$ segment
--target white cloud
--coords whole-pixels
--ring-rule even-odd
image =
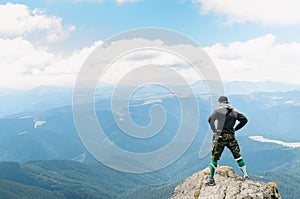
[[[115,0],[115,2],[119,3],[123,3],[132,2],[141,1],[139,0]]]
[[[73,3],[86,2],[97,2],[101,3],[105,1],[109,1],[107,0],[67,0],[65,1],[75,2]],[[141,0],[110,0],[120,4],[131,2],[143,1]],[[62,1],[60,0],[50,0],[53,1]]]
[[[300,106],[300,102],[298,101],[291,100],[287,100],[284,104],[286,105],[295,106]]]
[[[35,69],[43,70],[47,65],[51,63],[55,60],[55,56],[47,51],[45,48],[37,47],[33,46],[30,42],[20,37],[13,39],[0,39],[0,67],[1,75],[26,74],[32,73]]]
[[[53,62],[45,67],[45,70],[40,73],[45,73],[51,75],[58,75],[67,74],[72,75],[75,77],[79,71],[82,65],[87,58],[98,45],[99,47],[102,43],[102,41],[96,41],[92,46],[83,48],[79,51],[75,51],[71,56],[60,59],[54,62]]]
[[[23,38],[19,37],[14,39],[0,39],[0,72],[1,76],[0,81],[0,87],[21,88],[28,88],[43,85],[69,86],[73,86],[76,77],[82,64],[87,57],[97,46],[101,45],[101,42],[95,42],[92,46],[84,48],[82,50],[74,52],[71,56],[63,57],[48,52],[47,48],[36,46]]]
[[[43,10],[35,9],[31,11],[27,5],[8,3],[4,5],[0,5],[0,35],[5,36],[21,36],[27,33],[38,31],[45,31],[47,35],[47,41],[55,41],[59,40],[63,38],[70,32],[75,30],[75,26],[70,26],[65,29],[62,25],[62,18],[54,16],[49,16],[45,14]]]
[[[275,81],[300,84],[300,80],[298,76],[300,73],[300,65],[298,59],[300,52],[300,43],[278,43],[274,35],[270,34],[242,42],[237,41],[226,45],[220,43],[204,48],[216,66],[223,80],[232,81]],[[34,45],[23,38],[19,37],[14,39],[0,39],[0,87],[27,88],[42,85],[73,86],[75,82],[77,75],[83,63],[86,59],[96,47],[102,45],[101,41],[96,42],[90,46],[74,52],[72,55],[64,57],[50,53],[47,49]],[[167,51],[157,51],[149,49],[136,51],[132,54],[126,54],[120,57],[110,67],[102,78],[102,81],[109,83],[116,83],[125,75],[134,68],[148,64],[157,64],[170,66],[177,70],[186,79],[191,81],[199,79],[199,77],[193,68],[186,64],[180,57],[167,53]],[[124,40],[113,45],[114,49],[119,49],[123,46],[132,46],[134,42],[130,40]],[[168,47],[171,49],[190,50],[190,52],[195,52],[192,46],[184,45]],[[143,42],[145,46],[152,44],[153,41],[143,40],[136,40],[137,43]],[[163,48],[165,44],[158,40],[155,42]],[[199,54],[195,53],[193,59],[199,59]],[[164,74],[158,74],[163,77]],[[157,73],[152,75],[158,76]]]
[[[219,16],[226,16],[229,23],[235,23],[252,22],[257,23],[263,25],[278,25],[282,26],[291,25],[300,25],[300,15],[299,13],[300,1],[296,0],[284,0],[286,1],[272,0],[194,0],[194,2],[201,3],[201,9],[202,13],[206,14],[211,12]]]
[[[0,72],[2,76],[0,79],[0,87],[21,88],[28,88],[43,85],[70,86],[74,86],[75,81],[79,71],[87,57],[91,54],[94,49],[102,44],[101,40],[90,46],[74,52],[71,56],[63,57],[51,53],[45,48],[39,47],[20,37],[15,39],[0,39]],[[111,65],[103,77],[102,81],[106,83],[116,83],[125,75],[134,68],[148,64],[155,64],[168,65],[178,69],[186,79],[194,78],[196,73],[194,70],[191,72],[185,70],[187,63],[178,57],[163,51],[146,49],[141,51],[139,50],[131,54],[121,56],[115,63]],[[151,45],[153,41],[137,39],[137,41],[128,40],[124,40],[114,43],[112,49],[118,49],[127,46],[132,46],[133,44],[142,42],[146,46]],[[156,77],[165,77],[165,74],[152,73],[147,75],[152,75]],[[155,41],[161,46],[165,45],[159,40]],[[177,46],[176,48],[188,48],[188,46]]]
[[[300,73],[299,55],[300,53],[300,43],[292,42],[294,43],[278,43],[275,36],[271,34],[267,34],[267,35],[243,42],[234,42],[227,45],[219,43],[215,45],[204,48],[215,64],[223,80],[232,81],[240,80],[241,81],[275,81],[300,84],[300,80],[298,77]]]

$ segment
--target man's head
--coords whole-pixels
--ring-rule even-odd
[[[219,103],[223,103],[224,104],[225,103],[226,104],[230,103],[228,102],[228,98],[225,96],[220,96],[218,100]]]

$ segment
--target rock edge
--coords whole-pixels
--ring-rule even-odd
[[[222,166],[217,168],[215,178],[216,186],[206,186],[202,183],[209,177],[209,168],[207,168],[194,174],[176,186],[170,198],[168,199],[281,199],[281,198],[275,182],[266,183],[258,181],[248,180],[244,180],[234,172],[233,168],[226,166]]]

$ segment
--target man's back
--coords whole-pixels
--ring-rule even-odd
[[[218,131],[224,133],[233,133],[237,130],[241,129],[247,122],[248,121],[245,115],[240,112],[232,107],[231,105],[227,104],[221,104],[212,114],[209,118],[209,120],[208,120],[213,131],[216,132]],[[237,120],[240,122],[236,127],[235,129],[234,126]],[[217,122],[217,129],[215,129],[215,125],[214,124],[216,120]]]

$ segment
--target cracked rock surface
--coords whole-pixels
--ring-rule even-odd
[[[215,186],[206,186],[202,183],[209,177],[209,170],[208,168],[202,171],[196,173],[182,182],[175,188],[173,193],[169,199],[281,199],[281,197],[276,186],[275,182],[266,183],[258,181],[249,180],[243,181],[243,179],[234,172],[233,168],[225,166],[217,167],[216,173],[214,177],[216,184]]]

